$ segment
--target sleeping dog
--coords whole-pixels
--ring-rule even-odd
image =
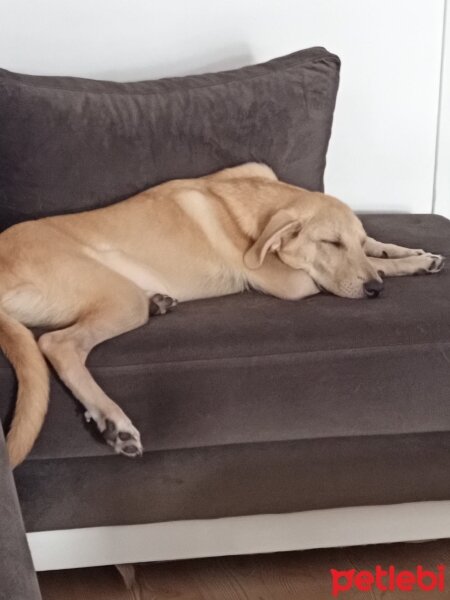
[[[279,181],[267,165],[249,163],[200,178],[167,182],[109,207],[76,214],[46,218],[14,225],[0,235],[0,345],[14,367],[19,383],[15,415],[6,440],[12,466],[19,464],[31,449],[44,421],[49,397],[49,378],[45,357],[51,363],[61,379],[84,406],[86,418],[93,421],[116,452],[133,457],[143,452],[139,433],[125,413],[95,382],[85,365],[88,354],[99,343],[143,325],[149,318],[149,300],[157,296],[156,312],[163,312],[173,304],[172,297],[182,301],[230,294],[253,288],[283,299],[298,300],[325,290],[336,295],[351,298],[376,298],[383,289],[382,277],[437,272],[443,267],[444,258],[424,251],[381,243],[367,236],[360,221],[346,205],[334,197],[302,189]],[[44,326],[51,329],[36,341],[27,326]]]

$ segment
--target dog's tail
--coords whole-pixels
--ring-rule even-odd
[[[45,360],[32,334],[24,325],[0,310],[0,347],[14,368],[18,381],[18,388],[15,412],[7,438],[7,448],[11,465],[14,467],[23,461],[31,449],[41,429],[47,410],[49,398],[49,374]]]

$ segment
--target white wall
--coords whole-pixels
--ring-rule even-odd
[[[0,65],[8,69],[37,74],[65,74],[122,80],[178,75],[234,67],[261,61],[313,45],[323,45],[343,58],[342,75],[326,177],[327,191],[341,197],[358,210],[429,212],[432,206],[438,99],[444,0],[217,0],[157,0],[0,0]]]

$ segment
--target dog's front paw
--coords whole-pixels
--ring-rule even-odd
[[[142,456],[143,450],[138,430],[134,427],[129,419],[123,419],[113,420],[110,418],[105,418],[105,428],[102,432],[102,434],[108,444],[113,447],[116,453],[131,457]]]
[[[437,273],[443,269],[445,262],[445,257],[438,255],[430,253],[425,253],[419,257],[420,263],[418,266],[416,273],[419,274],[430,274]]]
[[[428,252],[425,256],[429,259],[430,263],[426,270],[427,270],[427,273],[436,273],[442,270],[444,266],[445,262],[445,258],[441,255],[437,255],[429,253]]]

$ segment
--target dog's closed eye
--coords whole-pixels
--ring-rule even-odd
[[[322,243],[329,244],[334,246],[338,248],[343,248],[343,243],[337,240],[321,240]]]

